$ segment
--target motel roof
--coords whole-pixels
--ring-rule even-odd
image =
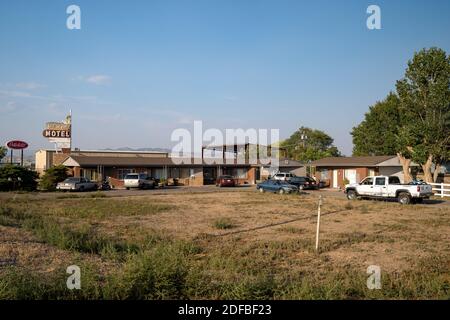
[[[382,165],[390,160],[395,160],[391,165],[401,165],[393,158],[397,158],[397,156],[389,155],[391,156],[369,156],[347,157],[329,157],[317,160],[311,163],[312,166],[321,167],[374,167]],[[385,164],[388,165],[388,163]]]
[[[163,166],[203,166],[211,165],[234,166],[244,166],[261,165],[261,163],[256,164],[248,163],[240,163],[235,159],[225,159],[223,164],[219,163],[214,163],[214,159],[216,161],[222,160],[221,158],[211,159],[213,158],[208,159],[190,158],[179,158],[157,157],[146,157],[132,156],[128,157],[100,156],[76,155],[70,155],[63,161],[63,165],[71,167],[75,166],[78,167],[114,166],[118,167],[121,166],[127,167],[132,166],[136,167]],[[279,159],[279,167],[299,167],[304,166],[300,162],[288,159]],[[183,164],[180,162],[184,160]]]

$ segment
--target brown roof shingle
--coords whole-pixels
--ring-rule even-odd
[[[312,166],[321,167],[364,167],[377,166],[378,164],[393,158],[397,156],[390,155],[392,156],[369,156],[347,157],[329,157],[317,160],[311,163]]]

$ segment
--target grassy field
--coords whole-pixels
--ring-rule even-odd
[[[320,252],[314,250],[318,192],[307,195],[287,195],[259,194],[252,190],[239,192],[152,194],[133,197],[106,197],[97,193],[72,195],[67,194],[41,199],[29,194],[11,195],[0,200],[0,260],[4,262],[0,269],[0,299],[275,299],[450,299],[450,206],[422,205],[402,206],[396,203],[376,201],[350,201],[333,197],[325,197],[322,209]],[[369,265],[378,265],[381,269],[382,289],[369,291],[366,284],[368,276],[366,270]],[[81,267],[81,290],[68,290],[66,269],[70,264]]]

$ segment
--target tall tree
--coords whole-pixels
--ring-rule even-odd
[[[448,159],[450,146],[450,58],[443,49],[431,48],[422,50],[414,55],[413,59],[408,62],[408,66],[404,78],[398,81],[396,87],[400,102],[399,108],[400,116],[400,122],[398,141],[400,154],[404,157],[421,164],[426,182],[432,182],[431,168],[434,161],[438,165]]]
[[[316,160],[324,157],[337,156],[341,155],[338,149],[333,145],[334,139],[322,131],[313,129],[302,126],[287,139],[282,142],[280,146],[286,148],[288,156],[293,159],[304,162]]]
[[[365,115],[364,119],[358,126],[354,127],[351,133],[353,140],[353,156],[397,155],[397,141],[399,116],[399,99],[397,95],[391,92],[384,100],[380,101],[369,107],[369,111]]]
[[[7,148],[3,146],[0,146],[0,161],[6,156],[7,152]]]

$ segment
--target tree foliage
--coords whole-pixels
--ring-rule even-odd
[[[354,155],[382,155],[397,154],[404,167],[405,179],[409,179],[408,167],[410,162],[413,161],[421,165],[427,182],[432,182],[431,167],[432,163],[438,165],[449,159],[450,153],[450,58],[443,50],[436,48],[422,50],[414,55],[413,59],[409,61],[404,78],[398,81],[396,85],[396,94],[390,93],[387,98],[371,107],[365,117],[364,121],[352,130],[354,149]]]
[[[57,165],[46,170],[39,184],[39,185],[41,189],[50,191],[55,190],[57,183],[60,182],[64,181],[68,176],[66,167],[62,165]]]
[[[302,126],[289,137],[280,144],[281,147],[286,148],[288,157],[303,162],[312,161],[326,157],[337,156],[341,155],[338,149],[333,145],[334,139],[322,131],[309,128]]]
[[[384,100],[378,102],[369,108],[369,112],[365,113],[365,118],[358,126],[353,128],[351,134],[353,137],[353,155],[358,156],[392,155],[396,155],[398,150],[397,140],[399,119],[399,99],[397,95],[391,92]]]
[[[21,166],[8,164],[7,165],[0,167],[0,191],[8,191],[19,190],[32,191],[36,189],[37,183],[36,181],[37,177],[37,173]]]
[[[414,55],[413,59],[409,62],[404,78],[398,81],[396,86],[400,102],[399,109],[400,113],[399,144],[399,151],[407,157],[422,165],[427,182],[431,180],[431,162],[440,163],[449,158],[450,140],[450,58],[443,50],[436,48],[422,50]]]
[[[0,162],[7,154],[7,148],[3,146],[0,146]]]

